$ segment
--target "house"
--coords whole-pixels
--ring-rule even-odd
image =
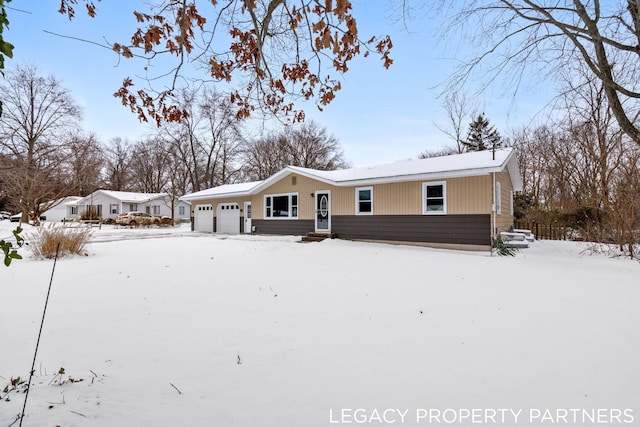
[[[311,232],[333,234],[341,238],[358,240],[404,242],[439,247],[467,249],[485,249],[490,247],[492,239],[499,231],[505,231],[513,225],[513,194],[523,188],[514,151],[508,148],[494,151],[483,151],[333,171],[325,171],[289,166],[263,181],[225,185],[187,195],[180,198],[191,202],[194,231],[225,233],[246,233],[304,235]]]
[[[53,206],[40,214],[49,222],[60,222],[64,219],[75,219],[78,217],[77,212],[77,207],[76,202],[82,198],[78,196],[69,196],[58,200],[57,200],[52,204]]]
[[[115,219],[120,214],[131,211],[140,211],[148,213],[155,216],[160,216],[172,217],[177,221],[184,220],[188,221],[190,217],[190,206],[187,201],[173,200],[169,194],[165,193],[144,193],[104,190],[97,190],[76,202],[79,218],[91,211],[100,218],[107,219]]]

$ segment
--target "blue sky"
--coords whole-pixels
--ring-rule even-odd
[[[391,34],[394,45],[392,56],[394,64],[386,71],[377,57],[359,58],[353,62],[350,71],[343,76],[343,88],[334,101],[320,113],[312,102],[304,105],[307,117],[326,127],[342,144],[346,159],[356,166],[397,161],[415,157],[423,150],[436,150],[453,143],[436,125],[447,126],[438,96],[442,90],[442,86],[457,60],[468,57],[471,53],[453,41],[445,45],[437,42],[437,32],[441,23],[432,17],[416,16],[408,22],[408,32],[390,19],[389,1],[354,0],[354,12],[362,37]],[[11,2],[9,6],[22,8],[25,12],[9,10],[10,27],[4,38],[15,45],[14,58],[7,61],[7,69],[18,62],[36,65],[43,74],[52,74],[68,89],[84,109],[83,129],[96,133],[103,142],[117,136],[134,140],[151,132],[151,128],[141,123],[111,95],[119,88],[123,78],[141,73],[141,68],[126,60],[120,61],[113,52],[87,43],[48,34],[45,30],[74,37],[111,42],[128,40],[136,24],[131,11],[143,2],[106,0],[98,3],[98,17],[90,19],[79,6],[76,18],[71,22],[64,16],[57,13],[57,4],[50,2],[45,6],[40,2]],[[541,107],[541,103],[533,102],[530,94],[520,94],[517,99],[505,93],[504,88],[490,87],[477,100],[479,108],[485,112],[499,131],[506,133],[508,126],[527,124]]]

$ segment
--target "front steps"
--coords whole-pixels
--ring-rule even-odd
[[[320,242],[326,239],[326,238],[330,238],[333,239],[337,237],[335,233],[318,233],[310,232],[305,236],[303,236],[301,241],[304,242]]]

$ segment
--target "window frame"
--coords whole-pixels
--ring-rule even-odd
[[[446,181],[431,181],[429,182],[422,182],[422,205],[423,215],[447,215],[447,196]],[[443,205],[443,209],[440,211],[427,211],[427,188],[431,186],[442,186],[442,190],[443,196],[442,195]]]
[[[495,210],[497,215],[501,215],[502,213],[502,200],[501,187],[501,183],[498,181],[496,181],[495,186],[495,201],[494,199],[495,206]]]
[[[298,192],[289,192],[291,193],[268,194],[264,194],[263,215],[264,220],[297,220],[299,217],[299,197]],[[281,216],[273,217],[273,199],[276,197],[284,197],[288,197],[288,216]],[[293,203],[293,197],[297,198],[296,199],[296,204]],[[293,213],[295,207],[295,217]],[[268,204],[268,199],[270,201]],[[270,215],[267,213],[270,212]]]
[[[374,211],[374,193],[373,186],[367,186],[365,187],[359,187],[355,188],[355,215],[373,215]],[[364,201],[359,198],[360,192],[364,190],[370,190],[370,200],[367,200],[371,205],[371,210],[367,212],[368,211],[360,211],[360,203]],[[367,202],[365,199],[364,202]]]

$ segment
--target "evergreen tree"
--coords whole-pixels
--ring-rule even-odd
[[[500,135],[494,127],[490,125],[489,120],[485,116],[483,112],[473,121],[469,124],[469,128],[466,140],[461,142],[467,151],[480,151],[498,148],[502,144]]]

